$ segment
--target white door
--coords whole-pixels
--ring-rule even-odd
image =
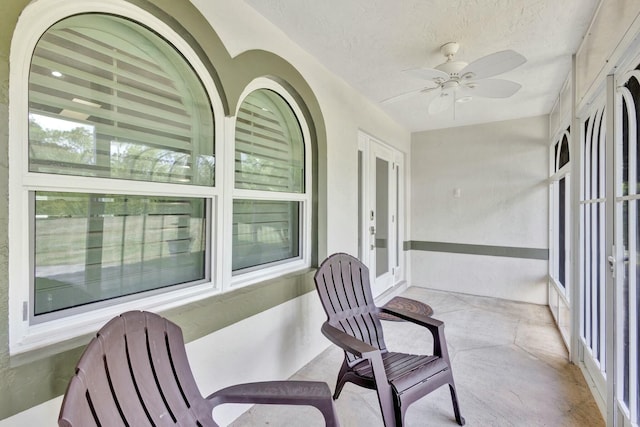
[[[640,353],[639,349],[640,333],[640,270],[639,266],[640,242],[640,222],[638,205],[640,198],[640,58],[625,72],[621,72],[615,84],[616,90],[615,107],[616,117],[616,166],[615,213],[616,217],[615,252],[610,260],[615,269],[615,305],[616,309],[615,328],[616,377],[615,388],[611,393],[615,396],[616,416],[618,425],[638,425],[640,418],[640,387],[639,383],[640,371]]]
[[[401,153],[362,133],[360,139],[360,222],[360,258],[370,269],[373,297],[380,295],[399,281],[402,275],[401,266],[401,231],[399,213],[401,190]]]
[[[640,250],[640,221],[638,205],[640,198],[640,134],[639,130],[640,112],[640,57],[625,72],[621,66],[618,75],[607,77],[606,93],[592,104],[591,111],[581,122],[581,193],[580,220],[581,224],[580,243],[580,315],[581,359],[600,399],[607,407],[607,426],[637,426],[640,419],[640,354],[639,350],[640,284],[639,254]]]

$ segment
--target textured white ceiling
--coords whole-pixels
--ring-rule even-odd
[[[576,52],[600,0],[259,0],[243,0],[285,32],[290,38],[322,63],[410,130],[417,131],[526,117],[549,113],[561,87],[570,70],[571,55]],[[424,82],[401,72],[409,68],[432,67],[445,61],[439,50],[440,46],[449,41],[455,41],[461,44],[456,59],[470,62],[487,54],[507,49],[515,50],[527,58],[527,63],[497,77],[516,81],[524,87],[509,99],[489,99],[476,97],[469,103],[457,104],[455,109],[431,116],[425,111],[428,99],[425,95],[390,104],[379,104],[381,100],[425,86]]]

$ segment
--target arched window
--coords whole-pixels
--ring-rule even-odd
[[[234,272],[283,261],[308,258],[304,251],[303,231],[308,210],[307,179],[305,172],[305,127],[300,124],[300,114],[295,113],[290,102],[272,89],[261,88],[251,92],[244,99],[237,114],[235,138],[235,185],[233,207],[233,254],[232,268]]]
[[[310,134],[304,112],[288,89],[271,79],[257,78],[245,88],[235,120],[224,120],[225,108],[205,53],[191,45],[158,16],[125,1],[91,2],[41,0],[24,9],[12,39],[10,81],[10,132],[9,277],[10,317],[10,352],[23,352],[91,331],[95,325],[127,309],[160,310],[308,267],[311,259],[311,189]],[[223,150],[224,135],[231,135],[234,127],[238,138]]]
[[[215,193],[215,165],[214,110],[206,85],[182,52],[166,39],[142,23],[106,12],[72,15],[59,20],[45,30],[33,47],[28,76],[28,131],[19,151],[22,169],[20,198],[31,208],[31,226],[23,233],[29,243],[21,246],[32,268],[21,268],[29,274],[30,291],[24,292],[30,325],[143,297],[211,281],[210,228],[215,214],[210,207]]]
[[[551,213],[552,228],[553,232],[551,246],[552,259],[550,264],[551,270],[551,276],[561,292],[568,296],[567,288],[569,268],[568,246],[570,233],[569,232],[570,206],[569,185],[570,181],[569,166],[569,148],[570,126],[556,140],[554,147],[554,156],[553,173],[551,179],[552,208]]]
[[[557,172],[563,167],[568,164],[570,159],[569,154],[569,144],[568,137],[570,133],[570,128],[567,128],[566,132],[562,135],[562,139],[556,143],[555,149],[556,153],[556,167],[555,172]]]
[[[582,260],[581,265],[580,285],[582,312],[580,327],[581,337],[589,348],[593,357],[604,370],[605,363],[605,297],[604,287],[606,282],[606,270],[602,267],[607,265],[605,243],[605,233],[606,229],[605,216],[606,201],[605,186],[606,105],[604,99],[593,106],[591,114],[582,120],[581,152],[582,180],[580,200],[581,236],[580,256]]]
[[[36,172],[213,186],[214,145],[213,140],[214,125],[211,105],[206,92],[198,76],[174,47],[149,29],[128,19],[106,14],[85,14],[63,19],[47,30],[38,41],[33,55],[29,77],[29,171]]]

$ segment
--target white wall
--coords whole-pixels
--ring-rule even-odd
[[[548,204],[547,187],[548,165],[548,116],[530,118],[418,133],[413,135],[411,152],[412,190],[411,241],[419,241],[536,249],[548,249]],[[547,302],[547,261],[531,259],[412,250],[410,255],[412,268],[410,285],[544,304]],[[457,188],[461,196],[454,196]]]
[[[224,329],[187,344],[187,354],[195,377],[201,392],[205,396],[219,389],[230,385],[244,382],[286,379],[315,357],[328,346],[328,342],[322,337],[318,326],[326,317],[317,297],[314,293],[310,293],[244,320]],[[28,426],[49,427],[57,426],[57,419],[62,400],[62,396],[0,421],[0,427]],[[221,425],[227,425],[248,408],[248,405],[222,405],[214,411],[215,420]]]

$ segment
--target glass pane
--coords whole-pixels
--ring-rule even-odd
[[[630,78],[624,86],[628,90],[628,94],[631,98],[631,105],[626,106],[626,99],[623,98],[623,121],[622,126],[624,150],[625,155],[623,157],[624,177],[623,188],[628,190],[626,194],[636,194],[640,193],[640,162],[640,147],[638,147],[638,131],[640,127],[640,82],[636,76]],[[632,163],[635,174],[630,177],[630,162]],[[630,140],[631,135],[636,135],[636,141]],[[640,71],[640,66],[635,69]],[[630,112],[634,114],[627,114]]]
[[[68,193],[35,192],[35,314],[37,315],[183,283],[205,280],[205,200],[171,197]]]
[[[300,125],[292,109],[282,97],[271,90],[262,89],[253,92],[244,100],[239,110],[236,125],[235,158],[235,187],[241,189],[303,193],[304,189],[304,143]]]
[[[634,310],[634,313],[636,321],[636,335],[634,339],[635,345],[634,351],[636,356],[635,372],[629,373],[629,367],[627,367],[627,378],[635,378],[636,396],[636,413],[638,417],[635,421],[636,423],[640,421],[640,327],[637,323],[640,318],[640,247],[640,220],[637,213],[638,211],[637,201],[633,201],[636,205],[635,228],[636,232],[635,247],[635,252],[632,256],[635,262],[631,274],[634,274],[635,282],[635,302],[630,303],[630,310]]]
[[[629,149],[629,112],[626,103],[623,99],[622,108],[622,152],[624,153],[622,157],[622,180],[621,184],[622,190],[622,195],[625,196],[629,194],[629,184],[630,180],[629,173],[629,155],[628,157]]]
[[[566,279],[566,235],[567,231],[565,223],[566,221],[566,178],[561,178],[558,183],[558,231],[557,265],[558,271],[558,275],[557,279],[564,288]]]
[[[29,77],[29,170],[35,172],[202,185],[214,185],[214,128],[212,108],[203,85],[189,64],[174,47],[155,33],[132,21],[104,14],[75,15],[58,22],[41,37],[34,51]]]
[[[389,271],[389,211],[389,162],[380,158],[376,158],[376,212],[377,216],[376,221],[376,277],[383,275]]]
[[[622,302],[621,306],[622,332],[622,348],[623,364],[622,368],[623,372],[623,382],[622,386],[623,392],[623,401],[629,408],[630,392],[630,383],[629,379],[630,371],[630,321],[629,323],[630,313],[629,306],[630,287],[629,252],[629,202],[625,200],[622,204],[623,213],[622,217],[623,221],[622,228],[622,232],[624,237],[623,246],[623,252],[625,259],[623,263],[624,267],[622,283]]]
[[[561,142],[561,147],[560,151],[559,164],[558,168],[561,168],[569,162],[569,144],[568,139],[566,135],[564,135]]]
[[[300,253],[300,202],[286,201],[251,200],[233,200],[233,230],[232,267],[234,271],[269,263],[299,257]]]
[[[584,122],[584,134],[582,156],[584,174],[581,199],[581,221],[583,225],[583,246],[581,250],[581,255],[583,270],[580,278],[583,298],[581,299],[583,316],[580,329],[587,345],[591,350],[591,356],[604,373],[606,364],[605,329],[605,294],[604,290],[606,282],[605,234],[604,170],[603,157],[605,144],[604,139],[605,133],[604,108],[600,108],[589,119]],[[565,210],[569,207],[565,202]],[[565,193],[569,190],[565,187]]]
[[[399,211],[400,207],[400,168],[396,166],[395,171],[396,171],[394,179],[395,179],[395,197],[396,195],[395,204],[394,220],[395,226],[395,253],[393,263],[393,267],[400,267],[400,252],[402,243],[400,240],[400,215]]]

